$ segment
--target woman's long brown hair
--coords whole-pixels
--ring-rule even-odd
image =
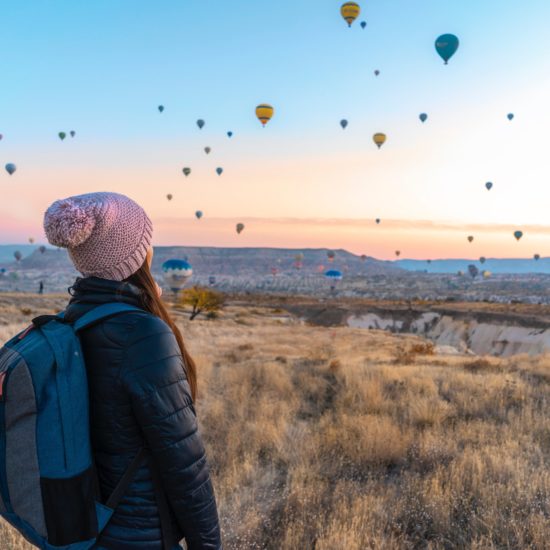
[[[167,309],[157,291],[157,286],[151,272],[147,261],[145,261],[141,268],[125,281],[137,287],[141,290],[141,299],[143,308],[152,314],[160,318],[168,324],[175,336],[183,358],[187,377],[190,387],[193,400],[195,400],[197,395],[197,377],[196,364],[186,349],[182,335],[180,331],[172,319]]]

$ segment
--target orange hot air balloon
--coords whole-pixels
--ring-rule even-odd
[[[373,139],[374,142],[377,146],[380,149],[382,145],[386,142],[387,136],[383,133],[378,133],[374,134]]]
[[[341,7],[340,11],[342,16],[347,23],[350,28],[352,23],[356,20],[360,13],[360,6],[356,2],[350,1],[344,3]]]
[[[274,114],[274,109],[271,105],[267,104],[261,104],[256,107],[256,115],[264,127],[270,121]]]

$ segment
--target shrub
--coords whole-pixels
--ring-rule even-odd
[[[178,301],[179,305],[192,307],[192,311],[190,317],[190,321],[196,318],[200,313],[205,312],[208,314],[214,313],[215,314],[220,310],[221,310],[224,304],[224,298],[222,294],[211,289],[197,286],[192,287],[183,291]]]

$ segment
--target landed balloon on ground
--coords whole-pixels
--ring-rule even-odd
[[[327,281],[329,282],[331,291],[335,290],[337,284],[342,280],[343,276],[342,272],[341,272],[337,270],[327,270],[324,275]]]
[[[236,226],[236,230],[239,235],[244,229],[245,227],[246,226],[242,223],[237,223]]]
[[[201,119],[198,119],[196,123],[200,130],[201,129],[204,127],[205,123],[205,121]]]
[[[380,149],[384,143],[385,143],[387,138],[385,134],[383,133],[378,133],[374,134],[373,139],[373,140],[379,149]]]
[[[182,170],[183,173],[186,177],[190,175],[191,171],[191,168],[187,167],[184,167]]]
[[[192,266],[187,261],[178,259],[170,259],[162,264],[162,269],[164,280],[171,290],[176,293],[183,288],[186,283],[193,273]]]
[[[518,242],[522,237],[523,235],[523,232],[519,230],[514,232],[514,236]]]
[[[271,105],[267,104],[261,104],[256,107],[255,113],[257,117],[263,126],[265,127],[268,122],[270,121],[274,114],[274,109]]]
[[[347,23],[350,28],[352,24],[356,20],[360,13],[360,6],[355,2],[349,1],[351,2],[345,2],[341,7],[340,11],[342,16]]]
[[[12,163],[9,163],[5,165],[5,169],[8,173],[9,175],[13,175],[17,169],[16,165]]]
[[[420,121],[423,123],[428,119],[428,115],[425,113],[421,113],[419,116]]]
[[[445,34],[438,37],[435,42],[435,47],[437,52],[444,61],[446,65],[450,59],[456,52],[459,46],[459,38],[452,34]]]

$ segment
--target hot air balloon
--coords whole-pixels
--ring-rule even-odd
[[[468,236],[467,239],[470,243],[472,243],[474,239],[474,236]]]
[[[509,113],[507,116],[508,120],[511,121],[513,120],[514,116],[514,114],[513,113]]]
[[[217,169],[216,167],[216,172],[220,177],[223,172],[223,168],[219,167]]]
[[[64,132],[60,132],[59,131],[58,136],[60,139],[60,140],[64,140],[66,136],[66,133]]]
[[[375,220],[376,224],[380,224],[381,223],[381,219],[379,218],[378,218]]]
[[[428,116],[426,113],[421,113],[419,116],[420,121],[423,123],[427,120]]]
[[[18,262],[22,259],[22,254],[19,250],[15,251],[13,255],[14,255],[15,260]]]
[[[245,227],[246,226],[242,223],[237,223],[236,226],[236,230],[239,235],[244,229]]]
[[[196,218],[200,220],[203,216],[203,212],[199,210],[195,212],[195,214]]]
[[[400,250],[396,250],[395,252],[395,256],[398,257],[399,257],[401,253]]]
[[[171,201],[173,197],[173,195],[171,194],[167,194],[166,196],[167,200]]]
[[[0,140],[4,139],[3,138],[3,134],[0,134]]]
[[[380,149],[387,139],[385,134],[383,133],[378,133],[374,134],[373,139],[374,142],[377,146]]]
[[[42,254],[44,254],[46,250],[46,247],[43,245],[42,244],[39,248],[39,252]]]
[[[479,258],[480,263],[483,264],[486,262],[486,258],[482,256],[482,257]]]
[[[335,252],[333,251],[327,251],[327,257],[329,262],[333,262],[335,258]]]
[[[431,264],[432,260],[430,259],[428,259],[426,260],[428,264]]]
[[[209,276],[209,284],[210,286],[214,286],[216,283],[216,277],[214,276]]]
[[[207,147],[204,148],[205,153],[208,154],[211,152],[211,148],[207,146]]]
[[[487,182],[485,185],[485,186],[487,190],[491,190],[493,186],[493,183],[491,182]]]
[[[514,236],[518,242],[522,237],[523,235],[523,232],[518,230],[514,232]]]
[[[161,114],[164,110],[164,106],[163,105],[159,105],[158,108],[158,109]]]
[[[534,253],[534,258],[537,262],[540,258],[540,254],[536,253],[535,255]]]
[[[201,119],[198,119],[196,123],[200,130],[201,129],[204,127],[205,123],[205,121]]]
[[[166,283],[174,293],[178,293],[184,286],[193,273],[192,267],[186,260],[174,259],[170,259],[162,264],[163,277]]]
[[[228,131],[227,134],[227,135],[230,139],[233,135],[233,132],[232,131]]]
[[[343,275],[340,271],[331,269],[325,272],[325,277],[328,282],[329,282],[331,291],[335,290],[337,283],[341,281],[343,277]]]
[[[486,270],[482,271],[482,276],[484,279],[488,279],[491,275],[492,273],[489,271]]]
[[[77,133],[73,130],[69,132],[71,133],[70,134],[71,138],[74,138],[76,134]]]
[[[264,127],[271,119],[274,113],[274,109],[271,105],[267,104],[261,104],[256,107],[256,115]]]
[[[449,60],[456,52],[459,46],[459,39],[455,35],[451,34],[445,34],[438,37],[435,42],[435,47],[437,52],[444,61],[447,65]]]
[[[474,264],[470,264],[468,267],[468,271],[471,277],[474,278],[479,274],[479,270],[478,269]]]
[[[367,260],[367,255],[363,254],[360,257],[361,261],[364,262]]]
[[[367,22],[366,21],[362,21],[360,24],[363,30],[364,29],[365,29],[367,25]]]
[[[9,163],[5,165],[5,168],[9,175],[13,175],[17,169],[16,165],[12,163]]]
[[[190,175],[191,171],[191,168],[187,167],[184,167],[182,170],[183,173],[186,177]]]
[[[379,76],[380,72],[379,70],[375,70],[374,73],[374,74],[376,77]]]
[[[344,129],[348,126],[348,121],[346,119],[342,119],[340,122],[341,127]]]
[[[350,28],[352,24],[359,15],[360,13],[360,6],[355,2],[345,2],[341,7],[341,14],[344,19],[348,24]]]
[[[29,237],[28,241],[29,241],[30,244],[34,244],[35,239],[33,237]]]

